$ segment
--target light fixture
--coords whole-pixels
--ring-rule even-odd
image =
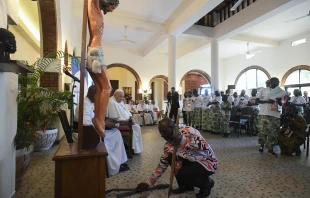
[[[152,89],[140,89],[142,88],[138,89],[138,93],[141,94],[152,94]]]
[[[231,11],[235,11],[240,4],[241,4],[243,0],[238,0],[238,2],[229,10]]]
[[[296,46],[301,44],[306,43],[306,38],[302,38],[304,39],[297,40],[292,42],[291,45],[292,46]]]
[[[246,58],[247,60],[252,58],[256,55],[254,54],[246,54]]]

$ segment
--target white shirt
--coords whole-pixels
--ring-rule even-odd
[[[87,96],[85,97],[84,97],[83,114],[83,125],[92,125],[92,118],[94,117],[93,104]],[[79,118],[79,104],[76,108],[74,117],[74,121],[79,121],[78,116]]]
[[[197,98],[196,96],[194,103],[195,107],[202,107],[203,105],[203,98],[200,94]]]
[[[207,108],[209,103],[210,103],[211,97],[209,96],[204,96],[203,101],[203,107],[206,108]]]
[[[276,100],[276,98],[283,98],[283,97],[288,94],[286,92],[278,87],[277,87],[273,89],[272,89],[268,92],[266,98],[264,95],[263,100],[270,100],[268,99]],[[278,118],[280,118],[280,114],[282,114],[278,111],[274,111],[270,110],[270,108],[271,104],[267,103],[265,104],[260,105],[263,106],[261,105],[266,105],[266,106],[263,112],[260,111],[260,115],[266,115]],[[282,90],[278,93],[271,96],[275,90]],[[262,90],[262,91],[263,92],[265,89]],[[268,87],[267,89],[269,89]],[[277,103],[276,101],[275,103]],[[279,110],[279,107],[278,108]]]
[[[293,96],[292,96],[290,100],[291,103],[296,104],[305,104],[306,102],[305,98],[302,96],[297,96],[299,97]]]
[[[144,104],[145,105],[138,104],[137,109],[139,111],[150,110],[148,105]]]
[[[219,102],[220,105],[222,102],[222,96],[215,96],[212,101],[214,102],[216,102],[214,101]]]
[[[233,98],[234,106],[237,107],[239,106],[239,99],[237,98]]]
[[[227,101],[231,103],[235,101],[234,100],[233,96],[228,96]]]
[[[262,88],[257,97],[258,98],[261,100],[267,100],[269,99],[268,97],[268,93],[272,90],[269,88]],[[263,104],[260,104],[259,109],[260,107],[259,115],[268,115],[268,113],[267,112],[271,110],[267,108],[269,108],[269,107],[267,103]]]
[[[150,106],[150,110],[155,111],[160,111],[158,105],[156,105],[150,104],[152,105],[148,105]]]

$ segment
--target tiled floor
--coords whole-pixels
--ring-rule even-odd
[[[248,137],[244,135],[237,139],[234,134],[231,138],[225,138],[207,133],[201,132],[213,149],[219,161],[219,167],[216,173],[211,177],[215,180],[215,185],[209,197],[240,198],[273,198],[277,197],[286,198],[306,198],[310,197],[310,160],[305,155],[303,148],[301,157],[286,157],[280,156],[277,158],[269,156],[266,152],[263,154],[258,153],[257,137]],[[131,169],[128,171],[120,173],[107,179],[107,189],[116,188],[134,188],[138,183],[147,181],[158,162],[164,142],[157,131],[157,126],[151,126],[147,127],[142,127],[144,146],[144,153],[135,156],[127,162]],[[34,153],[30,167],[28,171],[17,185],[17,198],[48,198],[53,197],[54,191],[54,163],[51,159],[58,146],[54,146],[49,151]],[[151,193],[148,197],[152,198],[167,197],[167,190],[159,190]],[[169,176],[170,170],[167,171],[158,183],[169,183]],[[195,192],[178,195],[173,195],[170,197],[185,197],[190,198],[195,197]],[[106,196],[110,198],[116,197],[114,192]],[[140,197],[138,195],[131,197]]]

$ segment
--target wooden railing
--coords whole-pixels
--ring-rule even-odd
[[[217,10],[218,9],[215,9],[206,15],[197,22],[196,25],[208,26],[209,27],[214,27],[219,24],[238,13],[239,12],[244,9],[256,2],[257,0],[244,0],[234,11],[230,11],[230,9],[234,6],[235,2],[233,1],[231,1],[223,7]]]

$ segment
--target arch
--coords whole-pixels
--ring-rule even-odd
[[[112,68],[119,67],[127,70],[133,74],[136,79],[138,83],[139,88],[142,88],[142,83],[141,79],[138,74],[134,69],[129,66],[125,64],[118,63],[114,63],[109,65],[108,64],[107,69]]]
[[[284,86],[287,78],[290,74],[297,70],[309,70],[310,72],[310,66],[306,65],[298,65],[300,66],[296,66],[290,69],[286,72],[282,78],[281,82],[281,86]]]
[[[52,53],[57,51],[57,30],[58,32],[57,25],[57,20],[56,9],[55,0],[40,0],[38,5],[39,9],[39,14],[41,29],[41,37],[42,41],[41,52],[43,52],[43,56],[48,55],[46,54]]]
[[[201,70],[195,69],[193,70],[191,70],[184,74],[179,84],[179,87],[182,87],[182,81],[183,81],[185,76],[189,74],[198,74],[204,77],[207,81],[207,82],[211,84],[211,78],[209,74]]]
[[[150,87],[153,80],[157,79],[161,79],[164,80],[168,85],[168,77],[164,75],[157,75],[155,76],[150,80],[148,86],[149,84],[149,88]]]
[[[250,66],[246,68],[241,71],[237,77],[234,83],[235,86],[237,86],[237,83],[242,74],[249,70],[253,69],[257,69],[260,70],[266,74],[269,80],[271,77],[271,76],[267,70],[260,66]]]

